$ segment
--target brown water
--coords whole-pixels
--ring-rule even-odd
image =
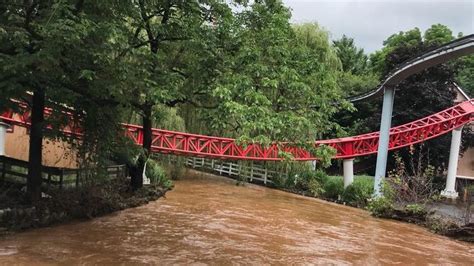
[[[214,177],[195,177],[175,182],[175,190],[168,193],[166,198],[135,209],[130,209],[97,219],[49,228],[45,228],[0,238],[0,264],[128,264],[212,264],[216,265],[241,264],[356,264],[360,265],[375,264],[459,264],[474,265],[474,245],[455,241],[431,233],[418,226],[373,218],[367,213],[360,210],[302,197],[262,187],[248,185],[244,187],[235,185],[235,181]]]

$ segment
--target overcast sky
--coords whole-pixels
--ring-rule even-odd
[[[336,39],[345,34],[354,38],[358,46],[363,48],[369,53],[382,47],[382,42],[389,36],[394,33],[411,29],[417,26],[422,32],[433,24],[440,23],[448,26],[456,37],[458,32],[462,32],[466,35],[474,33],[474,0],[351,0],[283,0],[292,10],[293,17],[292,21],[297,23],[306,22],[317,22],[331,32],[331,38]]]

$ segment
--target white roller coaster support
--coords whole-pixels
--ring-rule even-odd
[[[5,150],[6,136],[6,132],[8,128],[8,124],[0,122],[0,156],[2,156],[6,155]]]
[[[389,138],[394,100],[395,91],[395,87],[386,87],[384,92],[382,112],[379,136],[378,150],[377,157],[375,177],[374,184],[374,196],[378,197],[382,195],[381,189],[382,183],[385,177],[388,153],[389,143]]]
[[[454,199],[458,197],[458,194],[455,189],[456,178],[459,154],[461,142],[462,130],[463,126],[452,131],[452,137],[450,151],[449,161],[447,174],[446,187],[440,194],[445,197]]]
[[[352,158],[348,159],[344,159],[343,162],[343,174],[344,188],[346,188],[353,183],[354,178],[353,167],[353,163],[354,159]]]

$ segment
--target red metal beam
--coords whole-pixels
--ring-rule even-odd
[[[263,146],[259,144],[250,144],[244,147],[237,145],[235,139],[194,134],[158,129],[153,129],[152,152],[165,153],[188,156],[241,160],[274,161],[283,160],[279,155],[279,150],[291,153],[295,160],[302,161],[316,160],[317,158],[305,149],[293,146],[289,143],[274,143],[268,146]],[[393,150],[425,141],[437,137],[463,125],[474,121],[474,99],[472,99],[427,117],[390,129],[390,138],[389,149]],[[327,145],[333,147],[336,151],[334,158],[352,158],[376,153],[378,146],[378,131],[356,136],[334,139],[315,141],[314,146]],[[19,126],[29,127],[29,112],[25,105],[19,105],[23,111],[20,115],[12,112],[6,112],[0,115],[0,120]],[[141,145],[143,141],[143,130],[141,126],[127,124],[123,124],[125,134],[133,140],[137,145]],[[61,130],[66,134],[78,138],[82,137],[80,129],[71,126]],[[52,109],[46,109],[44,114],[51,115]]]

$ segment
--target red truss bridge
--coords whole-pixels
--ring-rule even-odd
[[[238,145],[236,139],[186,133],[153,128],[152,152],[165,153],[186,156],[239,160],[270,161],[276,161],[283,160],[280,152],[290,153],[296,161],[310,161],[318,159],[312,154],[303,148],[295,146],[290,143],[275,143],[265,146],[255,143],[244,146]],[[389,149],[393,150],[425,141],[442,135],[473,121],[474,121],[474,98],[450,108],[415,121],[391,128],[390,133]],[[353,158],[377,153],[379,137],[378,131],[361,135],[327,140],[318,140],[313,143],[314,147],[326,145],[336,149],[335,159]],[[7,112],[0,115],[0,120],[18,126],[29,127],[30,113],[24,104],[18,103],[23,111],[19,113]],[[143,128],[137,125],[123,124],[124,134],[134,141],[138,145],[143,144]],[[82,134],[78,128],[70,127],[62,130],[66,134],[80,139]],[[45,109],[46,117],[52,113],[52,109]]]

